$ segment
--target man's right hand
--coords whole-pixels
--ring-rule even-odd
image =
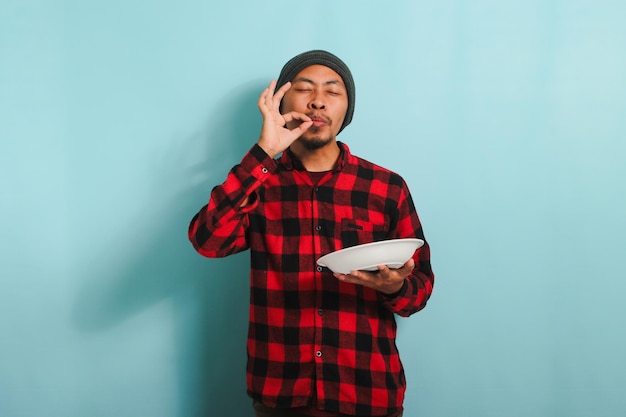
[[[272,158],[284,151],[298,138],[311,127],[312,123],[311,119],[303,113],[291,112],[284,114],[280,114],[279,108],[282,99],[292,84],[289,82],[284,85],[274,94],[277,81],[273,80],[270,84],[261,94],[258,101],[258,106],[263,118],[263,123],[258,145]],[[294,120],[298,120],[302,122],[296,127],[292,129],[287,128],[286,125]]]

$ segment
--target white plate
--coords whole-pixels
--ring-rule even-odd
[[[330,253],[321,257],[317,261],[318,265],[329,268],[334,272],[346,274],[351,271],[358,270],[376,271],[379,265],[386,265],[390,268],[398,268],[405,264],[413,255],[416,250],[424,244],[424,240],[407,238],[408,239],[394,239],[364,244],[343,249]]]

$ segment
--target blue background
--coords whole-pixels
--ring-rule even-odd
[[[328,49],[344,59],[352,69],[358,89],[355,119],[339,136],[358,155],[399,172],[408,182],[432,247],[436,284],[429,306],[420,314],[400,321],[399,345],[407,373],[406,416],[611,417],[626,416],[626,362],[624,237],[626,233],[626,122],[626,3],[617,0],[327,1],[151,1],[5,0],[0,3],[0,219],[0,415],[8,417],[184,417],[252,414],[245,392],[245,343],[247,316],[247,253],[219,260],[201,259],[186,241],[187,222],[206,201],[210,191],[258,138],[261,119],[255,106],[258,95],[291,56],[312,48]]]

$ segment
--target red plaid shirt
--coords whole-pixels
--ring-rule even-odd
[[[231,171],[223,184],[214,188],[209,202],[190,222],[189,237],[198,253],[208,257],[222,257],[250,248],[251,268],[250,318],[249,322],[247,378],[249,395],[271,407],[283,408],[308,407],[351,415],[380,416],[394,415],[402,410],[405,388],[405,377],[395,342],[396,330],[395,314],[407,316],[422,309],[431,295],[434,279],[430,264],[430,251],[427,243],[414,253],[415,268],[398,293],[388,296],[369,288],[337,280],[330,270],[317,266],[316,261],[320,256],[345,247],[393,238],[425,238],[406,183],[399,175],[352,155],[346,145],[338,142],[342,152],[336,168],[324,175],[316,185],[297,159],[288,150],[277,160],[270,157],[256,144]],[[247,197],[250,202],[240,208]]]

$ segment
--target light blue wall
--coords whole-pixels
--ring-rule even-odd
[[[223,260],[206,260],[195,254],[186,240],[186,224],[230,168],[257,139],[260,123],[255,98],[288,58],[307,49],[326,48],[343,58],[352,68],[358,88],[355,120],[340,136],[359,155],[400,172],[409,183],[432,247],[437,282],[428,309],[400,323],[400,346],[409,382],[406,417],[598,417],[626,416],[625,306],[626,166],[626,2],[594,0],[293,1],[149,1],[7,0],[0,2],[0,218],[0,417],[181,417],[250,416],[244,373],[247,308],[247,253]]]

